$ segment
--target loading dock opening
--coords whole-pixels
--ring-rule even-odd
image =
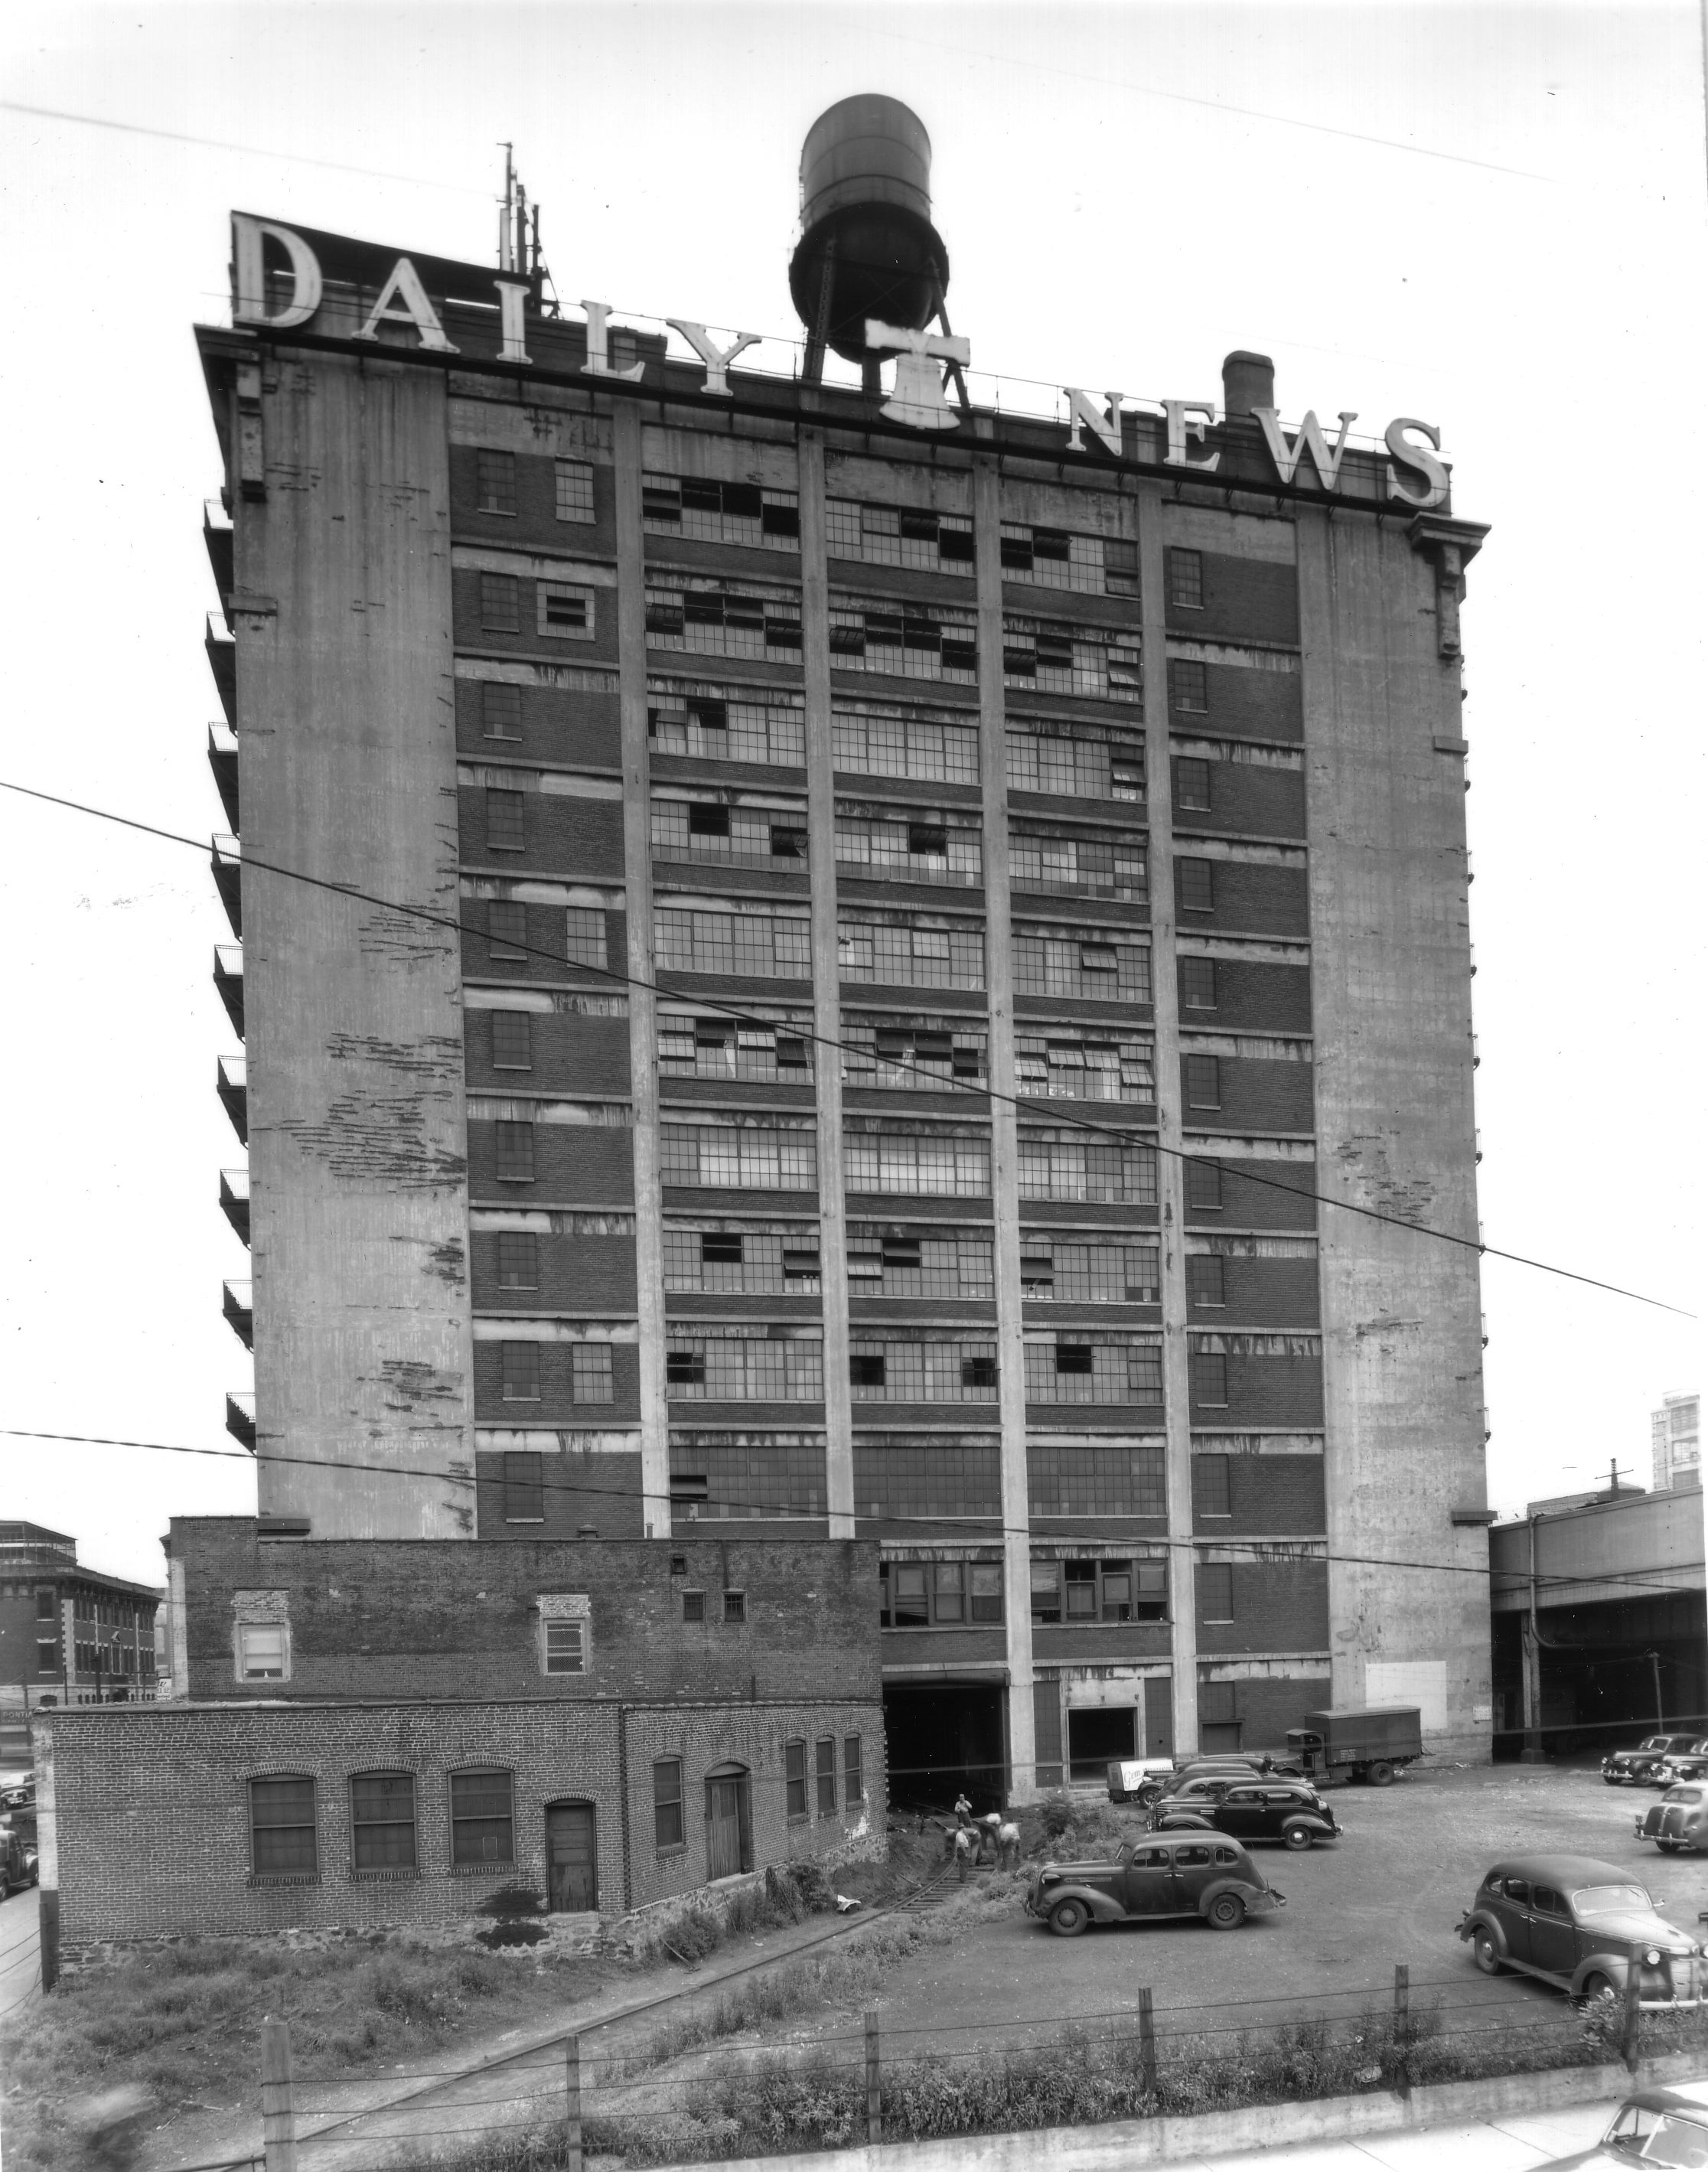
[[[1006,1805],[1006,1734],[1003,1687],[986,1682],[935,1680],[928,1685],[885,1683],[884,1696],[891,1804],[940,1812],[951,1810],[958,1796],[964,1793],[978,1814]]]

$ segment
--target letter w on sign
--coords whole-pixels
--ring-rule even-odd
[[[918,429],[937,430],[957,427],[961,419],[946,400],[939,363],[969,366],[970,358],[969,341],[964,337],[929,334],[869,320],[866,323],[866,346],[873,352],[894,353],[897,364],[894,389],[880,411],[886,418]]]
[[[1340,411],[1340,434],[1331,452],[1314,411],[1308,411],[1291,446],[1280,424],[1278,411],[1272,407],[1254,408],[1281,481],[1293,483],[1304,454],[1308,450],[1323,488],[1338,492],[1340,469],[1351,424],[1356,417],[1356,411]]]

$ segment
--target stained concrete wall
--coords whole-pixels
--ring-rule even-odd
[[[1316,1042],[1317,1175],[1323,1194],[1475,1241],[1477,1237],[1465,825],[1458,662],[1439,653],[1435,567],[1397,527],[1302,514],[1298,538]],[[1486,1757],[1490,1742],[1490,1635],[1485,1530],[1452,1520],[1485,1500],[1480,1286],[1476,1253],[1327,1207],[1319,1213],[1333,1690],[1337,1705],[1389,1692],[1371,1668],[1421,1667],[1441,1691],[1446,1715],[1432,1748]],[[1382,1559],[1451,1564],[1464,1573],[1410,1574],[1375,1566]]]
[[[472,1401],[460,971],[456,935],[380,905],[349,900],[262,870],[260,859],[455,920],[459,910],[446,393],[439,375],[378,360],[320,357],[268,361],[262,391],[266,495],[236,503],[237,637],[256,1401],[261,1512],[309,1517],[315,1536],[456,1537],[473,1529]]]

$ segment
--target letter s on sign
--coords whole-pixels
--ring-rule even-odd
[[[1430,509],[1446,503],[1450,482],[1446,467],[1436,455],[1441,445],[1441,433],[1435,427],[1415,418],[1399,417],[1390,422],[1385,433],[1385,444],[1394,460],[1423,479],[1427,487],[1420,492],[1392,462],[1386,470],[1389,498],[1421,509]],[[1408,443],[1406,433],[1418,433],[1426,438],[1433,451]]]
[[[274,329],[286,329],[306,323],[319,309],[322,297],[322,279],[320,264],[311,248],[299,235],[277,223],[234,212],[232,216],[234,250],[234,320]],[[285,250],[290,266],[292,295],[288,304],[276,315],[267,315],[264,238],[272,238]]]

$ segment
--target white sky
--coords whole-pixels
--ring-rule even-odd
[[[208,148],[0,110],[8,554],[1,593],[8,693],[2,774],[201,836],[224,825],[202,754],[215,697],[201,650],[201,616],[216,601],[200,541],[200,504],[221,478],[190,325],[223,315],[229,207],[476,261],[491,255],[499,138],[514,138],[561,295],[792,336],[786,270],[804,130],[836,98],[878,89],[913,105],[933,136],[935,211],[953,264],[950,312],[980,368],[1153,397],[1214,395],[1229,347],[1273,352],[1283,417],[1356,409],[1360,435],[1403,413],[1438,422],[1456,466],[1456,510],[1493,524],[1465,609],[1483,1217],[1488,1241],[1700,1309],[1703,746],[1704,126],[1697,8],[1447,7],[271,7],[14,8],[0,30],[0,99],[259,148]],[[248,1359],[219,1317],[219,1282],[249,1270],[216,1205],[218,1167],[242,1159],[212,1092],[215,1056],[236,1046],[208,974],[227,928],[201,857],[0,794],[0,874],[13,965],[6,1242],[0,1257],[0,1424],[223,1448],[223,1393],[249,1384]],[[1611,1455],[1647,1482],[1649,1409],[1703,1377],[1695,1325],[1512,1266],[1485,1266],[1492,1502],[1590,1483]],[[168,1516],[253,1508],[249,1465],[0,1438],[0,1510],[74,1531],[97,1566],[156,1581]]]

